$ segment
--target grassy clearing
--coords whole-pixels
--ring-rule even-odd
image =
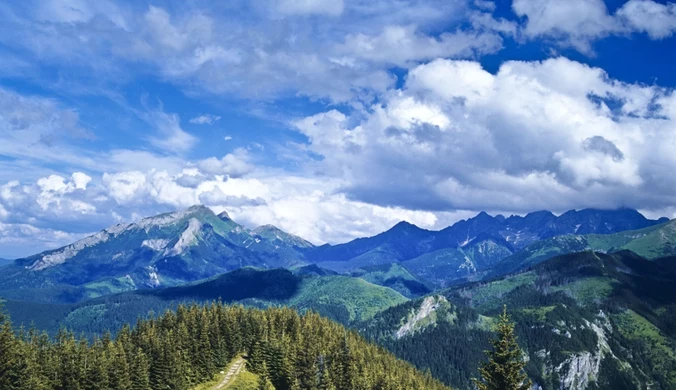
[[[242,371],[236,378],[234,382],[230,385],[225,387],[225,389],[232,390],[257,390],[258,388],[259,376],[247,371]]]
[[[361,321],[372,318],[376,314],[392,306],[408,301],[404,296],[389,288],[378,286],[361,279],[343,276],[331,276],[333,277],[311,278],[305,279],[299,293],[289,301],[289,305],[304,309],[310,308],[321,313],[323,308],[334,311],[333,315],[346,322]]]
[[[565,285],[553,287],[552,292],[562,291],[570,295],[581,305],[586,305],[597,302],[606,298],[612,293],[614,287],[612,281],[606,278],[602,278],[585,278]]]
[[[633,240],[624,246],[625,249],[631,250],[638,254],[647,258],[652,259],[673,254],[676,249],[676,221],[670,221],[663,225],[657,225],[661,227],[644,236]]]
[[[556,308],[556,306],[544,306],[540,307],[528,308],[523,308],[518,311],[527,316],[533,317],[541,322],[545,322],[547,314]]]
[[[666,381],[670,386],[669,388],[676,388],[676,352],[674,352],[674,344],[662,334],[658,328],[646,319],[637,313],[628,309],[624,313],[614,316],[616,324],[615,328],[627,339],[638,344],[641,349],[634,349],[634,353],[640,354],[645,361],[652,367],[654,372],[663,373]]]
[[[471,305],[476,308],[482,311],[498,308],[502,305],[499,298],[505,295],[520,286],[534,283],[537,277],[532,271],[482,285],[480,285],[462,294],[471,298]]]

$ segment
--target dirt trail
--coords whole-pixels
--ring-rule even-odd
[[[230,367],[227,373],[221,382],[217,386],[212,389],[216,390],[223,389],[232,382],[233,382],[236,377],[240,372],[244,366],[245,360],[240,356]]]

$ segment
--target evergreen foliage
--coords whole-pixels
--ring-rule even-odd
[[[323,389],[367,390],[414,389],[442,390],[447,388],[428,374],[423,374],[379,348],[367,343],[357,334],[314,313],[300,314],[289,308],[251,309],[214,303],[208,306],[179,306],[176,312],[169,311],[157,318],[138,321],[134,329],[124,326],[113,339],[108,333],[99,339],[76,338],[73,333],[62,330],[52,339],[35,331],[15,332],[6,316],[0,314],[0,388],[4,390],[25,389],[54,390],[68,389],[89,390],[107,389],[114,390],[187,389],[210,380],[226,363],[239,354],[249,354],[248,369],[259,377],[259,388],[280,390]]]
[[[528,390],[531,386],[531,382],[523,371],[526,364],[524,360],[523,353],[518,344],[514,329],[514,323],[512,323],[507,313],[506,306],[504,306],[503,312],[499,317],[498,322],[495,326],[495,331],[498,337],[492,341],[493,350],[487,352],[490,361],[483,363],[479,370],[481,376],[481,380],[475,379],[473,381],[479,390]]]

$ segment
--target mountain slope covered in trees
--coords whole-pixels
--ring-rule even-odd
[[[457,388],[468,388],[469,379],[477,376],[476,370],[491,337],[490,328],[505,303],[517,325],[516,329],[520,344],[528,356],[527,373],[532,380],[544,389],[641,389],[649,386],[654,389],[676,389],[676,332],[676,257],[647,260],[627,250],[611,254],[584,252],[555,257],[520,273],[491,281],[474,283],[456,287],[388,309],[358,327],[362,333],[423,370],[430,369],[434,376]]]
[[[28,389],[98,389],[115,390],[186,389],[210,380],[237,354],[247,354],[247,369],[269,380],[275,389],[420,389],[439,390],[448,389],[432,378],[417,371],[410,365],[394,357],[382,349],[368,344],[357,334],[315,314],[298,315],[294,310],[273,308],[265,310],[248,309],[215,304],[207,307],[181,307],[156,319],[139,321],[133,329],[124,327],[113,340],[108,335],[90,341],[77,339],[72,333],[61,331],[53,342],[46,335],[32,332],[15,335],[7,319],[0,313],[0,341],[1,365],[0,386],[3,390]]]
[[[366,320],[387,308],[408,301],[405,297],[389,288],[372,284],[362,279],[339,275],[316,276],[295,274],[285,269],[262,270],[243,268],[199,283],[162,289],[131,292],[97,298],[74,304],[49,304],[10,300],[4,303],[16,324],[27,326],[31,324],[54,333],[62,326],[79,333],[91,335],[101,334],[106,331],[116,331],[125,323],[134,323],[138,317],[146,317],[150,313],[160,314],[169,309],[174,309],[180,305],[194,302],[203,303],[218,301],[229,303],[239,303],[254,307],[287,306],[303,311],[311,310],[343,324],[349,324]]]

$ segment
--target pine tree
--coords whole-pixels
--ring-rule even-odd
[[[265,362],[264,361],[260,369],[258,385],[258,390],[271,390],[275,389],[272,385],[269,380],[268,370],[267,366]]]
[[[498,338],[492,341],[493,351],[487,351],[487,355],[489,359],[488,363],[483,363],[479,370],[482,379],[472,379],[479,390],[528,390],[531,386],[531,382],[523,371],[525,364],[522,351],[518,345],[514,329],[514,325],[508,316],[506,306],[504,306],[502,315],[500,315],[498,323],[494,329],[497,334]]]
[[[131,381],[131,390],[150,390],[149,365],[148,359],[141,349],[138,347],[132,356],[130,377]]]
[[[111,342],[108,346],[108,360],[109,358],[108,375],[109,389],[114,390],[127,390],[131,388],[131,383],[130,378],[129,367],[124,349],[119,342]]]
[[[318,381],[318,386],[317,386],[319,390],[335,390],[335,387],[331,378],[328,370],[326,366],[325,357],[321,354],[318,359],[318,372],[317,377],[318,375],[317,383]]]
[[[4,316],[0,311],[0,388],[4,390],[23,389],[25,382],[28,378],[28,374],[26,365],[26,361],[22,355],[21,343],[17,340],[8,317]]]

